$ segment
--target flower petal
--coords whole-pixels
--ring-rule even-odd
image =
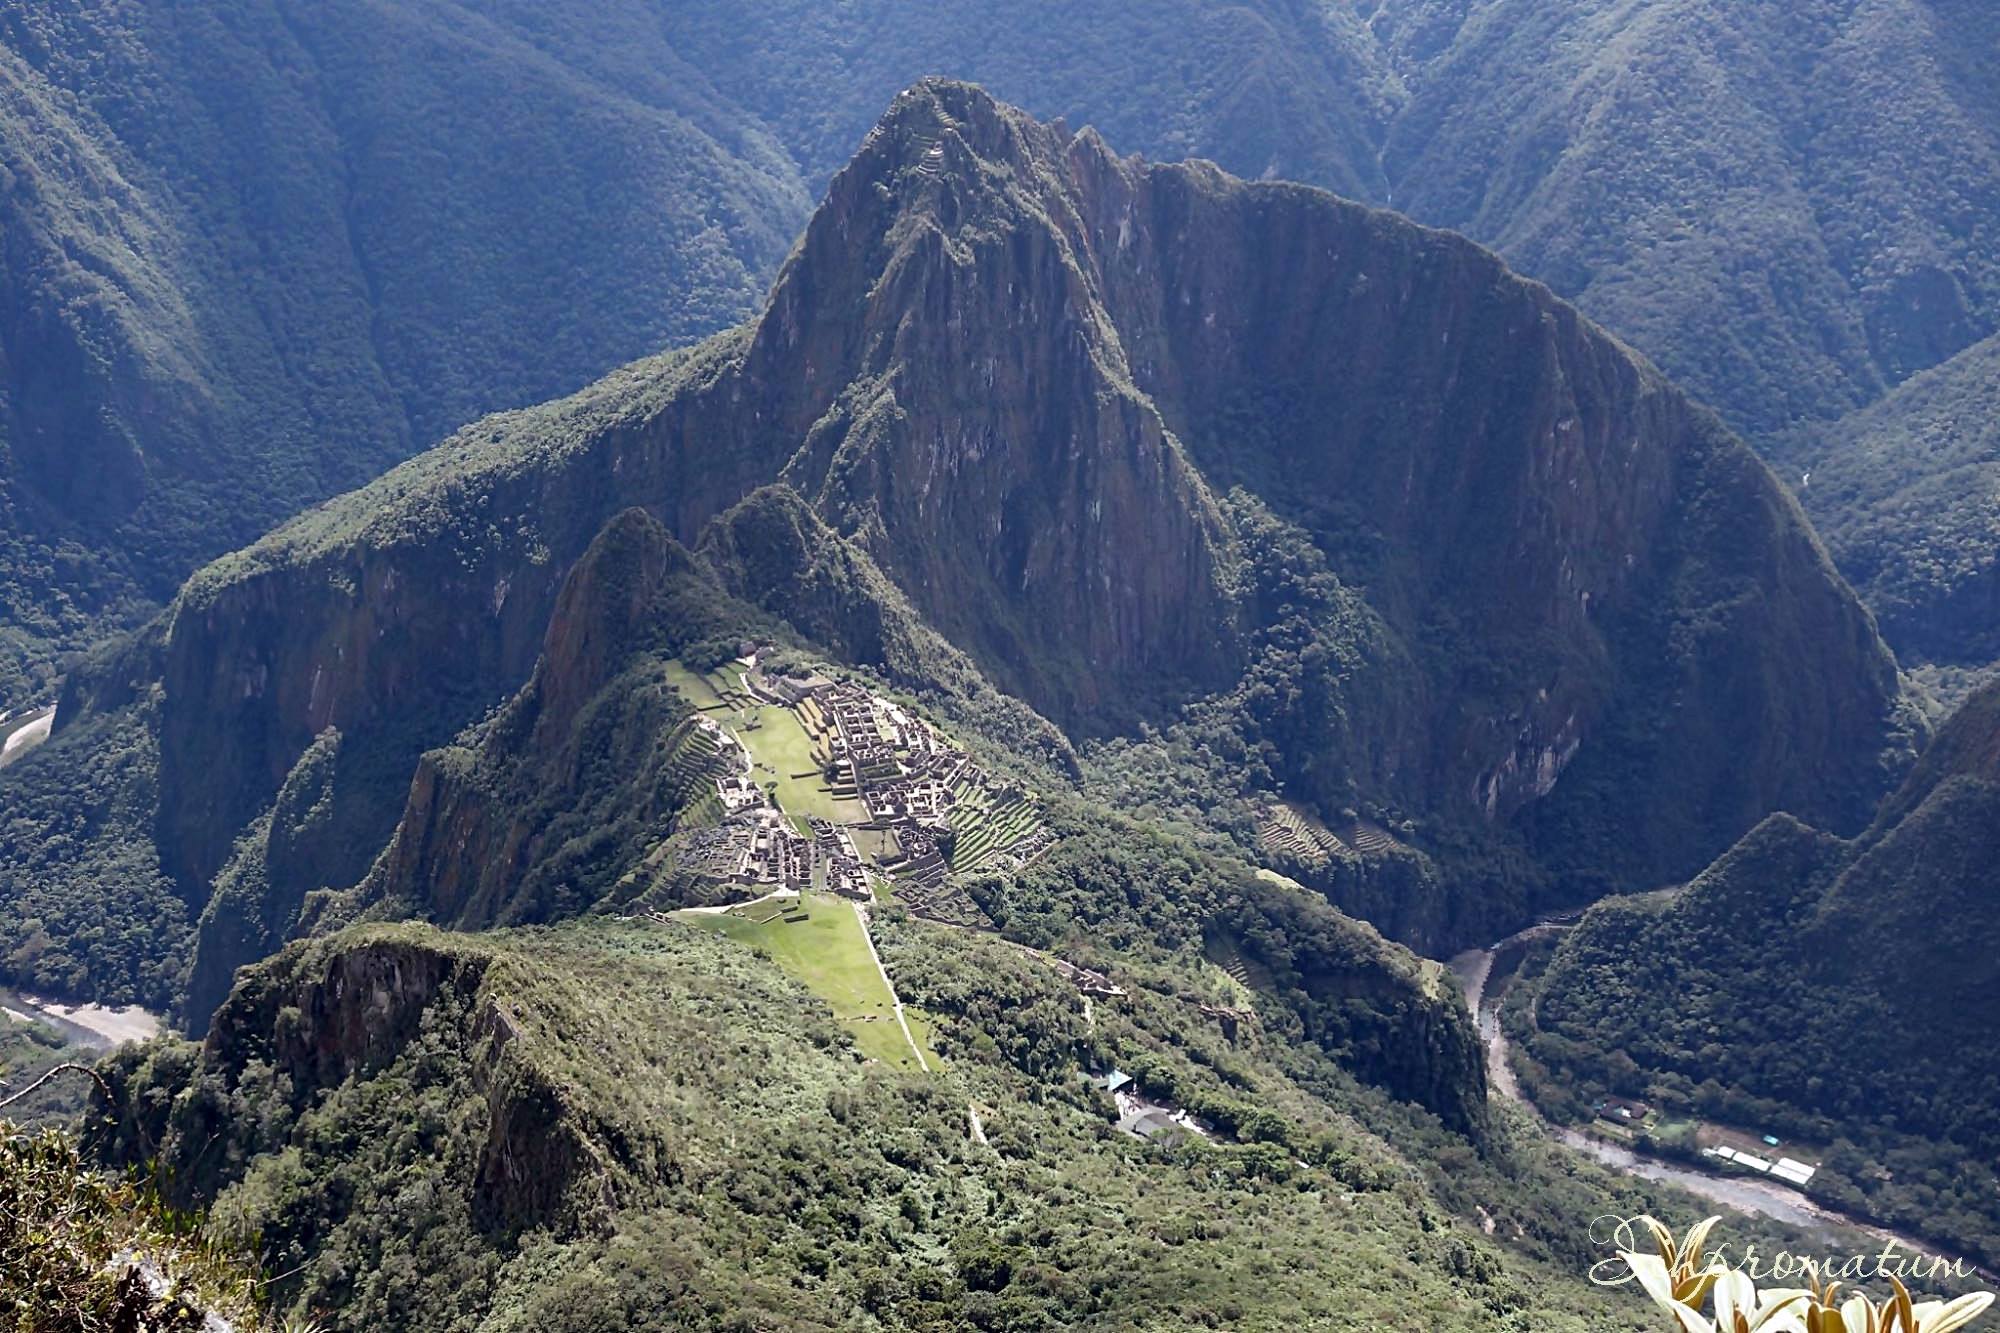
[[[1697,1312],[1675,1299],[1672,1278],[1665,1260],[1659,1256],[1619,1250],[1619,1255],[1626,1263],[1647,1293],[1659,1307],[1675,1315],[1685,1333],[1714,1333],[1714,1327]]]
[[[1918,1309],[1918,1328],[1924,1333],[1949,1333],[1968,1324],[1991,1305],[1996,1298],[1993,1292],[1981,1292],[1962,1296],[1927,1315],[1923,1306]]]
[[[1753,1281],[1739,1270],[1730,1270],[1720,1275],[1713,1289],[1713,1307],[1717,1325],[1731,1333],[1735,1330],[1739,1311],[1746,1319],[1756,1311],[1758,1296]]]
[[[1721,1220],[1719,1216],[1710,1216],[1691,1229],[1682,1242],[1677,1257],[1676,1266],[1684,1270],[1692,1270],[1699,1265],[1708,1235]]]

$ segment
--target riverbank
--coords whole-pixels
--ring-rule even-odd
[[[136,1006],[113,1008],[97,1005],[71,1005],[17,991],[0,988],[0,1017],[8,1021],[35,1021],[54,1029],[73,1043],[99,1050],[107,1050],[129,1043],[147,1040],[159,1034],[162,1025],[159,1017]]]
[[[1465,951],[1448,964],[1458,978],[1485,1049],[1489,1088],[1522,1108],[1556,1142],[1607,1167],[1649,1181],[1673,1185],[1730,1210],[1758,1215],[1831,1238],[1837,1229],[1860,1233],[1914,1254],[1931,1254],[1935,1249],[1919,1240],[1824,1206],[1799,1191],[1764,1180],[1712,1174],[1680,1166],[1548,1120],[1522,1090],[1509,1061],[1509,1042],[1500,1020],[1500,1006],[1522,952],[1538,941],[1555,937],[1575,923],[1567,920],[1542,921],[1483,949]]]
[[[4,767],[23,757],[28,751],[48,738],[52,731],[56,710],[55,704],[18,714],[11,714],[0,720],[0,767]]]

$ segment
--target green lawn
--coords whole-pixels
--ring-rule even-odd
[[[713,690],[727,703],[738,704],[749,702],[751,698],[745,682],[746,670],[739,663],[729,662],[709,673],[707,679]]]
[[[836,1016],[847,1024],[861,1053],[898,1068],[916,1070],[917,1062],[895,1019],[893,999],[872,959],[858,918],[850,902],[828,895],[808,895],[806,921],[787,921],[782,918],[759,924],[729,914],[681,915],[680,920],[717,931],[743,943],[763,948],[782,969],[830,1004]]]
[[[878,862],[891,860],[900,855],[901,849],[895,834],[887,829],[856,829],[851,832],[856,848],[864,858]]]
[[[666,663],[666,675],[670,683],[683,694],[694,707],[705,710],[722,707],[723,702],[707,679],[691,670],[677,659]]]
[[[926,1059],[933,1070],[941,1070],[945,1066],[935,1047],[935,1020],[912,1006],[905,1004],[904,1014],[912,1035],[922,1049]]]
[[[781,706],[767,705],[746,711],[743,717],[758,719],[760,726],[741,726],[736,733],[761,767],[755,778],[761,784],[776,779],[778,804],[791,815],[813,815],[844,823],[866,820],[866,810],[858,800],[835,797],[824,789],[824,780],[813,757],[810,738],[794,712]]]

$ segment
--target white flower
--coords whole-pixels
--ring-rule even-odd
[[[1750,1278],[1738,1270],[1722,1273],[1713,1287],[1714,1329],[1719,1333],[1811,1333],[1803,1316],[1811,1294],[1801,1290],[1773,1289],[1760,1293]]]
[[[1694,1308],[1677,1297],[1675,1276],[1661,1256],[1620,1250],[1619,1255],[1626,1263],[1643,1288],[1656,1304],[1676,1317],[1684,1333],[1714,1333],[1714,1326]]]

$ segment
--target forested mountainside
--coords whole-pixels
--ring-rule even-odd
[[[568,392],[614,364],[737,321],[762,291],[810,201],[796,168],[766,134],[706,94],[678,61],[623,62],[615,28],[647,11],[630,3],[590,23],[596,5],[517,6],[511,14],[452,4],[231,0],[205,5],[66,4],[14,7],[0,17],[0,140],[6,245],[0,268],[0,606],[0,698],[13,699],[45,675],[50,647],[84,643],[95,620],[166,599],[194,565],[269,528],[307,503],[357,485],[479,413]]]
[[[411,925],[363,927],[296,946],[244,976],[203,1044],[169,1043],[129,1053],[106,1071],[125,1116],[95,1134],[95,1152],[167,1164],[175,1203],[207,1206],[216,1235],[259,1237],[275,1309],[341,1329],[836,1329],[1279,1329],[1308,1324],[1438,1329],[1624,1330],[1644,1327],[1638,1303],[1576,1276],[1594,1254],[1573,1216],[1643,1202],[1551,1168],[1531,1141],[1490,1160],[1352,1082],[1323,1053],[1247,1016],[1225,1032],[1204,994],[1228,978],[1135,964],[1122,971],[1126,994],[1094,1005],[1045,961],[995,938],[878,913],[882,958],[922,1027],[928,1070],[861,1060],[852,1043],[859,1028],[748,948],[693,924],[639,920],[459,935]],[[1114,1131],[1112,1098],[1085,1077],[1121,1067],[1211,1129],[1148,1143]]]
[[[1931,371],[1911,379],[1880,402],[1824,427],[1804,430],[1786,447],[1787,470],[1841,569],[1873,609],[1887,637],[1915,661],[1978,670],[2000,659],[2000,404],[2000,336],[1987,338]]]
[[[2000,316],[2000,139],[2000,16],[1968,0],[1821,1],[1784,5],[1708,5],[1701,0],[1421,1],[1407,6],[1386,0],[1376,20],[1398,28],[1421,17],[1415,44],[1439,54],[1406,76],[1412,93],[1388,133],[1383,166],[1398,209],[1481,238],[1662,363],[1669,373],[1754,437],[1863,403],[1993,331]]]
[[[310,502],[360,482],[476,414],[561,393],[632,357],[727,326],[751,310],[822,187],[890,96],[924,74],[969,76],[1038,114],[1098,125],[1121,147],[1164,159],[1203,155],[1242,175],[1298,178],[1473,234],[1642,349],[1754,439],[1862,404],[1995,330],[1995,18],[1974,0],[1709,6],[1690,0],[1364,0],[1323,6],[1268,0],[1216,9],[1183,1],[1120,15],[1053,4],[722,5],[704,0],[228,1],[201,6],[45,5],[0,15],[0,199],[7,241],[0,268],[0,706],[50,691],[55,656],[157,606],[194,565]]]
[[[1671,901],[1614,902],[1595,909],[1559,947],[1536,991],[1529,1051],[1557,1104],[1574,1112],[1606,1091],[1785,1135],[1793,1155],[1822,1160],[1812,1191],[1838,1206],[1910,1227],[1990,1260],[2000,1253],[1994,1160],[2000,1141],[2000,1072],[1985,1036],[1995,1020],[1994,863],[2000,852],[2000,687],[1987,686],[1954,714],[1864,835],[1845,841],[1780,815],[1764,823]]]
[[[1409,854],[1449,861],[1448,889],[1427,921],[1386,928],[1433,951],[1561,901],[1687,874],[1773,808],[1856,829],[1895,772],[1906,733],[1893,663],[1784,493],[1744,447],[1618,344],[1473,244],[1297,186],[1241,183],[1208,166],[1150,166],[1114,155],[1097,135],[1038,124],[966,85],[932,81],[902,96],[835,182],[757,321],[687,351],[631,366],[568,401],[494,418],[201,573],[149,632],[70,676],[56,739],[13,767],[1,878],[12,911],[11,968],[55,984],[169,1001],[182,995],[179,935],[212,897],[272,903],[259,921],[290,922],[309,893],[359,884],[395,829],[420,760],[521,686],[566,632],[550,619],[572,565],[616,513],[643,506],[737,594],[788,618],[824,652],[969,701],[960,711],[1066,785],[1081,774],[1071,743],[1090,742],[1100,798],[1130,777],[1148,788],[1112,801],[1247,854],[1256,834],[1178,818],[1200,795],[1259,808],[1286,799],[1363,845],[1348,819],[1389,820]]]

